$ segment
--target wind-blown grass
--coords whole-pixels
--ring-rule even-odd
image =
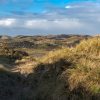
[[[36,64],[31,63],[31,62],[27,64],[23,68],[23,66],[20,68],[27,70],[28,64],[31,64],[32,69],[31,73],[28,73],[27,77],[24,77],[24,79],[26,80],[22,81],[21,86],[23,86],[21,93],[19,95],[18,100],[27,100],[100,100],[100,38],[99,36],[86,40],[82,41],[80,44],[75,47],[71,48],[64,48],[57,50],[53,51],[49,53],[45,56],[36,60],[37,61]],[[20,97],[21,95],[22,97],[22,98]],[[20,88],[19,84],[18,85]]]
[[[36,73],[38,73],[38,77],[39,81],[37,91],[38,89],[37,96],[40,96],[41,100],[45,99],[45,95],[46,97],[47,95],[46,100],[53,100],[90,100],[94,98],[96,98],[96,100],[99,100],[100,98],[100,37],[96,37],[94,38],[82,41],[81,43],[74,48],[63,48],[59,50],[51,52],[41,59],[40,60],[40,61],[36,68]],[[44,77],[49,77],[45,79],[44,78]],[[53,99],[48,99],[48,98],[52,98]],[[46,82],[46,83],[44,82],[45,80]],[[53,85],[56,84],[55,86]],[[49,82],[51,83],[48,83]],[[50,92],[51,91],[53,92]]]

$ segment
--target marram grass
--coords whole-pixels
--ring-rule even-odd
[[[40,64],[41,62],[43,66],[44,64],[44,67],[52,67],[55,62],[58,62],[62,59],[65,61],[70,63],[70,67],[66,67],[68,66],[67,63],[65,63],[63,72],[62,72],[61,76],[64,81],[66,81],[66,84],[69,84],[69,91],[80,91],[80,93],[82,93],[83,97],[83,99],[82,100],[85,100],[85,98],[87,98],[86,100],[90,100],[92,100],[91,99],[93,95],[97,95],[100,96],[100,37],[96,37],[91,39],[85,40],[83,40],[80,44],[73,48],[61,48],[63,49],[53,51],[48,54],[40,60]],[[74,94],[72,95],[73,99],[71,100],[77,100],[74,97],[76,94]],[[62,67],[59,63],[58,63],[58,67]],[[78,90],[81,86],[82,90]],[[88,96],[86,94],[90,93],[88,94],[92,94]],[[51,64],[51,66],[48,66],[48,64]],[[64,91],[68,92],[68,89]],[[79,95],[79,98],[81,98],[79,94],[76,95]],[[83,91],[87,91],[88,93],[87,93]],[[57,96],[56,92],[54,95],[56,95]],[[59,88],[61,88],[60,85],[59,86]],[[65,94],[68,95],[68,93]],[[80,100],[82,99],[77,99],[79,100]],[[57,83],[59,84],[61,83]],[[59,100],[61,100],[60,98]],[[98,98],[97,100],[99,100]]]

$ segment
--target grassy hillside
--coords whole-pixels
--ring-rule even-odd
[[[33,82],[29,84],[29,85],[35,88],[32,89],[36,90],[35,92],[35,96],[37,100],[96,100],[94,99],[99,100],[100,98],[100,38],[98,37],[96,38],[90,39],[86,41],[82,41],[76,48],[66,48],[68,49],[63,48],[60,50],[50,52],[48,55],[42,58],[37,66],[34,70],[34,74],[30,75],[28,80]],[[34,86],[35,85],[37,86]]]
[[[31,56],[36,57],[40,57],[44,55],[50,51],[54,50],[55,49],[61,48],[62,46],[66,47],[70,47],[74,46],[80,42],[81,40],[90,38],[92,36],[82,35],[50,35],[52,36],[46,35],[48,36],[22,36],[10,37],[8,36],[0,38],[0,51],[2,47],[4,48],[5,46],[11,48],[9,49],[14,49],[16,52],[16,50],[24,52],[26,52]],[[0,52],[1,54],[1,50]]]
[[[64,48],[57,50],[52,51],[43,57],[37,59],[35,64],[31,61],[29,61],[26,68],[25,64],[21,66],[21,68],[27,71],[29,67],[30,67],[32,71],[26,75],[22,73],[21,75],[20,73],[20,69],[18,73],[19,73],[18,76],[15,75],[17,73],[13,73],[13,75],[10,74],[9,77],[10,78],[12,79],[8,80],[10,85],[11,84],[13,79],[16,80],[18,79],[14,78],[19,76],[20,76],[19,84],[15,85],[11,88],[9,89],[10,91],[17,87],[17,88],[22,91],[17,95],[17,98],[9,99],[12,100],[100,100],[100,38],[99,36],[87,40],[83,40],[80,44],[75,47],[69,48]],[[1,70],[0,72],[0,81],[3,80],[3,78],[1,78]],[[5,85],[2,86],[2,83],[0,82],[0,87],[5,87]],[[16,98],[15,94],[18,92],[19,91],[16,91],[16,93],[14,91],[13,94]],[[7,77],[8,74],[2,74],[6,77]],[[3,93],[6,93],[6,91],[2,89]],[[9,98],[11,97],[9,94]],[[3,96],[1,95],[0,95],[1,97]],[[29,65],[30,63],[30,66],[28,66]],[[13,76],[14,74],[14,77],[11,76]],[[4,100],[6,99],[1,99]]]

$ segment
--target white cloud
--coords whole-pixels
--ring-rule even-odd
[[[81,22],[77,19],[73,19],[65,18],[67,19],[63,19],[59,20],[61,19],[52,20],[52,21],[40,19],[40,20],[35,19],[37,20],[33,19],[35,20],[30,20],[26,21],[25,25],[27,29],[28,28],[32,28],[35,29],[33,28],[38,29],[45,29],[43,30],[50,29],[70,29],[74,28],[72,29],[82,27],[82,23],[79,23]]]
[[[67,9],[72,8],[72,6],[68,5],[64,7]]]
[[[12,26],[14,23],[15,25],[16,19],[6,18],[8,19],[1,19],[0,22],[0,26],[7,27],[9,27]]]
[[[0,16],[0,34],[3,33],[7,33],[11,34],[15,33],[15,34],[19,33],[20,34],[31,33],[35,34],[42,33],[55,33],[53,34],[62,33],[87,33],[91,34],[96,33],[100,33],[100,3],[87,2],[81,3],[69,3],[64,7],[56,7],[52,5],[49,7],[47,7],[45,12],[40,13],[36,13],[24,12],[25,11],[19,12],[10,12],[8,15],[6,14],[2,16],[4,17]],[[17,2],[19,2],[16,0],[12,0]],[[7,0],[3,0],[5,1]],[[2,13],[1,11],[0,13]]]
[[[33,34],[31,35],[40,33],[41,34],[50,33],[54,34],[65,33],[65,34],[70,33],[74,34],[77,33],[82,33],[89,34],[100,33],[100,8],[100,3],[99,5],[95,4],[86,3],[84,4],[70,4],[68,5],[64,8],[54,8],[53,10],[39,14],[33,14],[27,13],[18,15],[17,16],[15,12],[15,14],[8,18],[6,17],[2,19],[2,17],[1,16],[0,23],[0,35],[1,33],[18,34],[27,34],[31,33]]]
[[[77,8],[81,8],[85,6],[79,5],[69,5],[65,6],[66,9]]]
[[[41,19],[36,19],[32,20],[27,20],[25,23],[26,28],[34,28],[39,29],[37,28],[41,29],[39,28],[44,29],[48,28],[49,22],[48,24],[49,21]]]

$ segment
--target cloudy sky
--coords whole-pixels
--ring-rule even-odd
[[[24,34],[25,35],[48,34],[100,34],[100,0],[0,0],[0,35],[20,35]]]

